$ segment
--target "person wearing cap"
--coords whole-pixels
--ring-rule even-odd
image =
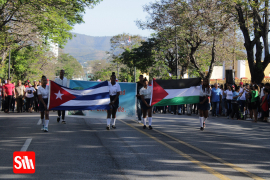
[[[22,113],[23,111],[23,101],[25,89],[26,89],[24,85],[23,86],[20,79],[18,82],[18,84],[15,89],[16,96],[17,108],[17,113]]]
[[[60,70],[60,74],[59,78],[56,78],[55,81],[56,83],[62,86],[67,87],[67,79],[68,78],[64,77],[65,72],[62,68],[62,70]],[[62,124],[66,124],[65,117],[65,110],[58,110],[58,113],[57,122],[60,122],[61,116],[62,114]]]
[[[14,85],[10,82],[10,79],[7,79],[7,84],[6,84],[3,86],[4,90],[4,98],[6,103],[5,106],[5,112],[8,113],[9,113],[9,112],[11,105],[12,97],[15,97],[15,89]]]
[[[222,96],[222,92],[220,88],[218,88],[218,84],[216,83],[215,82],[214,86],[211,91],[212,91],[211,94],[212,110],[212,116],[217,116],[215,117],[219,116],[219,104],[221,100]]]

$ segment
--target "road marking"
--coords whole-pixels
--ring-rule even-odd
[[[264,179],[238,166],[228,162],[222,159],[207,152],[196,147],[185,142],[171,136],[163,132],[159,131],[155,129],[152,129],[155,131],[173,140],[177,141],[177,142],[189,147],[209,157],[216,160],[225,165],[230,167],[235,170],[244,174],[247,176],[248,176],[255,180],[264,180]],[[135,122],[137,122],[136,120]],[[131,124],[130,126],[132,126]]]
[[[40,118],[37,124],[37,125],[41,125],[41,120]]]
[[[153,136],[137,128],[132,125],[127,123],[122,120],[118,119],[118,120],[134,129],[151,138],[161,144],[165,146],[175,152],[183,157],[184,157],[193,163],[199,166],[213,175],[222,180],[231,180],[228,177],[218,172],[210,167],[195,159],[187,154],[186,154],[179,150],[160,140]]]
[[[32,140],[32,138],[30,138],[26,140],[20,151],[27,151],[28,148]]]
[[[162,132],[155,129],[153,130],[167,137],[176,141],[193,149],[196,150],[201,153],[211,158],[216,160],[225,165],[230,167],[235,170],[244,174],[252,178],[252,179],[259,180],[264,180],[264,179],[256,175],[255,175],[248,171],[238,166],[228,162],[222,159],[207,152],[196,147],[185,142],[171,136],[167,134]]]

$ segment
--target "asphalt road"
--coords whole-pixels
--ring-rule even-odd
[[[229,120],[225,118],[209,118],[204,131],[199,131],[199,120],[197,115],[190,116],[165,114],[155,114],[153,118],[153,130],[142,129],[142,125],[132,120],[116,120],[117,129],[106,130],[106,119],[99,119],[67,118],[67,124],[56,123],[56,113],[52,113],[48,133],[42,132],[38,123],[39,113],[27,113],[19,114],[15,113],[5,114],[1,111],[0,116],[0,179],[155,179],[198,179],[202,180],[223,179],[270,179],[270,123],[253,123],[246,121]],[[13,174],[13,152],[20,151],[27,139],[32,139],[27,151],[34,151],[36,155],[36,172],[32,174]]]

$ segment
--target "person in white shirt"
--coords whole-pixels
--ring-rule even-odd
[[[33,88],[30,82],[28,82],[28,87],[25,88],[25,92],[24,96],[26,97],[26,103],[27,103],[26,107],[28,108],[28,112],[32,113],[33,102],[34,98],[34,92],[36,91],[34,87]]]
[[[146,129],[146,118],[148,114],[149,130],[153,129],[152,128],[152,106],[150,104],[152,88],[151,86],[148,86],[148,80],[145,78],[143,81],[143,88],[141,88],[139,94],[140,92],[141,98],[141,106],[143,114],[143,122],[144,124],[143,129]]]
[[[108,82],[109,87],[110,101],[109,106],[110,104],[110,110],[107,110],[107,130],[110,130],[110,124],[112,124],[112,128],[116,128],[115,124],[116,122],[116,112],[119,106],[119,97],[121,90],[120,86],[116,81],[116,79],[115,72],[112,72],[111,78],[111,82]],[[111,118],[112,116],[112,120]]]
[[[228,89],[225,91],[224,92],[225,96],[226,94],[227,108],[227,118],[229,119],[230,114],[232,109],[231,106],[231,102],[233,98],[233,96],[232,87],[229,85],[228,84]]]
[[[62,70],[61,69],[59,78],[56,78],[55,81],[56,83],[62,86],[67,87],[67,79],[68,78],[64,77],[65,72],[66,71]],[[61,116],[62,113],[62,124],[66,124],[65,117],[65,110],[58,110],[58,113],[57,122],[60,122]]]
[[[43,132],[48,132],[49,118],[49,110],[47,109],[49,93],[49,86],[47,84],[47,80],[46,76],[42,76],[41,83],[43,84],[40,86],[38,86],[38,91],[39,105],[39,109],[41,113],[42,126],[41,130],[45,131]],[[44,117],[45,115],[45,119],[44,121]]]
[[[200,119],[200,130],[204,130],[205,126],[205,123],[208,117],[208,112],[210,108],[209,103],[209,99],[207,98],[211,97],[211,90],[209,85],[209,81],[206,77],[204,80],[203,78],[203,83],[200,87],[200,103],[198,103],[198,107],[200,114],[199,121]]]

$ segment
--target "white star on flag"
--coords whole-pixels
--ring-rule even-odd
[[[60,98],[62,101],[62,96],[65,94],[61,94],[60,91],[60,89],[58,93],[53,93],[56,95],[56,99]]]

